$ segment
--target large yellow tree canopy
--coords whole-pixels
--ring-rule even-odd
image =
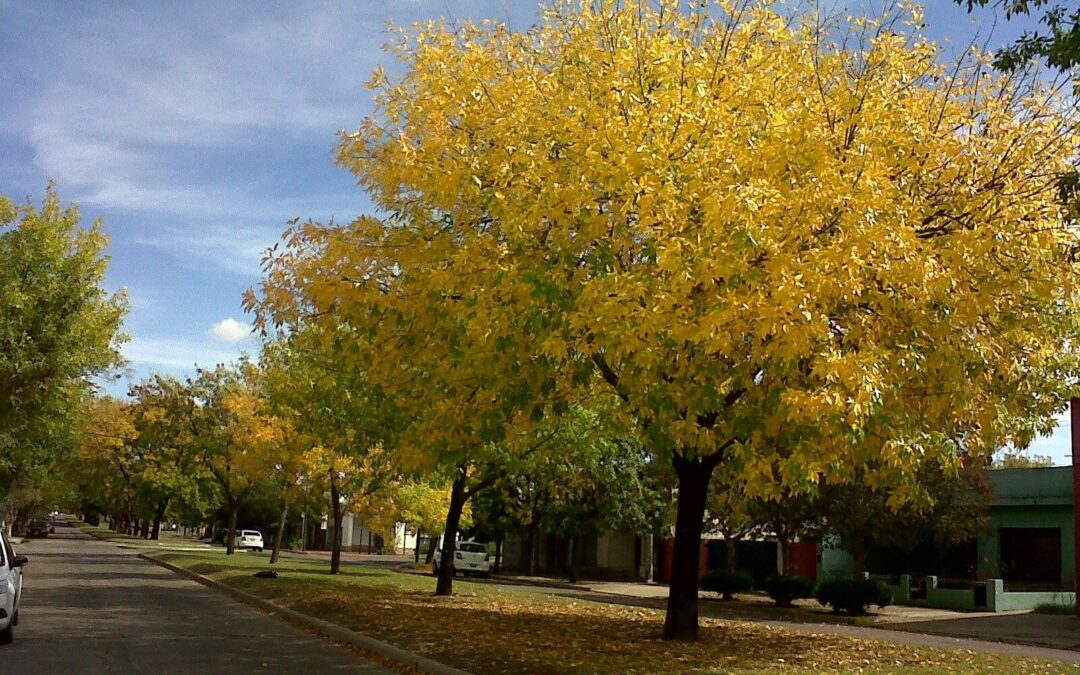
[[[360,219],[347,228],[300,227],[283,255],[270,263],[262,307],[281,321],[332,316],[360,352],[376,353],[384,336],[425,317],[451,317],[457,342],[476,353],[471,359],[438,360],[494,380],[509,364],[542,363],[570,387],[602,385],[620,398],[628,422],[638,423],[654,449],[693,459],[726,456],[751,477],[779,474],[790,483],[849,473],[860,462],[907,469],[955,441],[976,452],[1027,441],[1046,424],[1076,369],[1078,231],[1059,198],[1058,177],[1071,169],[1077,146],[1075,105],[1019,76],[1001,77],[976,53],[953,65],[919,33],[916,14],[833,22],[760,4],[723,2],[707,9],[631,0],[556,4],[530,32],[514,33],[497,24],[427,25],[403,33],[396,50],[405,74],[394,81],[376,73],[377,113],[342,139],[339,160],[357,176],[385,217]]]

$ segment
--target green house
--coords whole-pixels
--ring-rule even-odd
[[[977,542],[977,573],[979,579],[1002,578],[1008,588],[1019,590],[1075,590],[1073,489],[1072,484],[1072,467],[997,469],[989,474],[994,488],[990,511],[990,531]]]

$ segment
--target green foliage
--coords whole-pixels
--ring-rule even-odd
[[[1067,603],[1069,604],[1049,603],[1040,604],[1034,608],[1034,613],[1041,614],[1076,616],[1076,603]]]
[[[1013,449],[1015,450],[1006,450],[994,457],[992,469],[1041,468],[1049,467],[1053,466],[1053,460],[1050,456],[1028,454],[1022,451]]]
[[[880,582],[873,579],[834,579],[825,581],[819,584],[814,594],[817,600],[824,605],[830,606],[837,612],[859,615],[866,614],[869,606],[874,605],[880,608],[890,605],[892,601],[892,590]]]
[[[1068,71],[1080,63],[1080,9],[1067,9],[1065,5],[1056,3],[1051,4],[1051,0],[956,0],[957,4],[965,5],[969,11],[978,6],[993,5],[1004,8],[1007,20],[1019,16],[1031,16],[1038,10],[1046,9],[1038,21],[1045,26],[1045,31],[1026,32],[1011,45],[1005,47],[996,53],[994,64],[998,69],[1008,72],[1024,69],[1031,60],[1044,60],[1052,68],[1062,71]]]
[[[102,375],[121,362],[119,330],[127,305],[123,292],[111,295],[101,287],[109,261],[103,253],[107,242],[99,221],[82,228],[77,208],[64,205],[50,183],[39,210],[29,201],[19,208],[0,196],[0,427],[0,497],[10,488],[17,477],[25,478],[40,467],[58,466],[73,455],[79,431],[86,422],[92,375]],[[41,488],[40,479],[50,480],[48,471],[37,474],[34,485]]]
[[[923,541],[933,541],[943,546],[971,540],[987,529],[990,490],[983,461],[971,461],[966,458],[956,470],[928,464],[911,476],[905,485],[923,498],[915,500],[897,500],[899,487],[881,486],[873,487],[865,481],[857,479],[849,484],[825,486],[819,499],[829,531],[839,536],[842,546],[855,557],[856,573],[861,573],[870,550],[881,547],[909,548]]]
[[[807,577],[779,575],[767,578],[763,590],[781,607],[791,607],[794,600],[812,597],[814,592],[814,584]]]
[[[729,572],[717,570],[711,570],[703,575],[700,586],[702,590],[721,594],[724,600],[734,600],[734,593],[744,593],[753,589],[753,576],[744,572]]]

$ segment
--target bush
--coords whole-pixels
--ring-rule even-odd
[[[869,606],[874,605],[880,608],[888,606],[892,601],[892,590],[879,581],[870,579],[852,580],[831,580],[823,582],[816,588],[815,597],[820,603],[832,607],[834,611],[861,615],[866,613]]]
[[[813,597],[814,583],[805,577],[797,576],[781,576],[771,577],[765,581],[764,589],[779,607],[791,607],[794,600]]]
[[[749,574],[742,572],[730,572],[716,570],[707,572],[703,577],[701,583],[701,588],[706,591],[720,593],[725,601],[734,599],[733,594],[750,591],[753,587],[753,577]]]

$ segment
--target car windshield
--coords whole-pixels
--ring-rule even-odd
[[[486,553],[486,548],[484,545],[472,543],[463,543],[458,547],[463,551],[467,552],[482,553]]]
[[[47,525],[48,524],[44,521],[39,520],[35,521],[32,521],[31,524],[32,527],[43,527]]]
[[[257,531],[243,531],[243,536],[252,537],[261,537],[261,533]]]

